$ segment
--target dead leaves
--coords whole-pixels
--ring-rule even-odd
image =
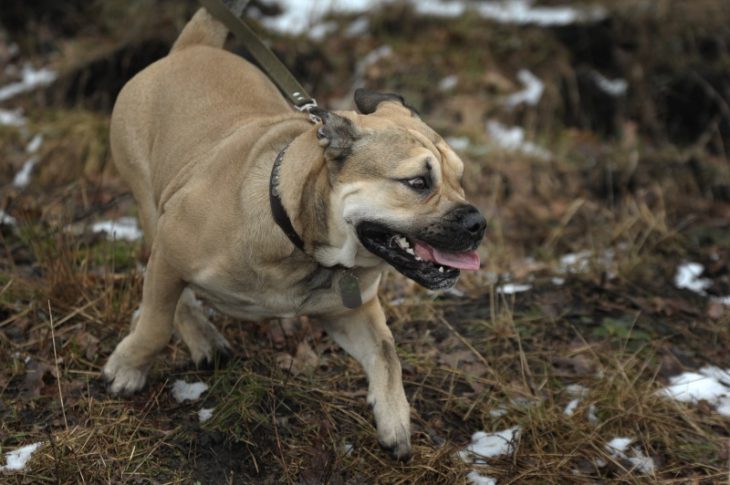
[[[40,397],[42,395],[48,395],[49,392],[55,392],[53,387],[52,387],[58,377],[56,372],[56,368],[44,362],[34,360],[30,360],[27,365],[25,375],[20,388],[22,398],[27,401]],[[51,391],[47,390],[50,385]]]
[[[482,392],[486,386],[477,380],[483,377],[487,374],[489,370],[486,365],[479,361],[472,350],[460,349],[440,353],[438,359],[439,363],[445,366],[461,371],[472,389],[477,393]]]
[[[562,371],[563,375],[573,377],[586,377],[595,375],[598,367],[594,360],[583,354],[576,354],[578,355],[560,356],[555,356],[551,358],[551,362],[554,367]]]
[[[93,360],[97,354],[99,346],[99,339],[93,335],[85,331],[76,332],[71,339],[71,343],[77,346],[78,348],[83,350],[84,355],[87,360]]]
[[[285,352],[281,352],[276,355],[276,362],[279,367],[295,376],[303,373],[307,373],[311,372],[317,368],[320,361],[319,357],[313,350],[307,341],[303,341],[298,344],[296,351],[293,356]]]

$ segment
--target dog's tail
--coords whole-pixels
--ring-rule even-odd
[[[229,30],[222,23],[217,20],[204,8],[200,8],[186,25],[172,46],[171,53],[194,45],[203,45],[213,47],[222,48],[226,39]],[[230,0],[225,2],[231,10],[236,16],[240,16],[249,0]]]

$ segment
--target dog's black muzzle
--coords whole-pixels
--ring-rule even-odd
[[[475,250],[480,244],[486,231],[487,225],[486,219],[477,208],[470,204],[466,204],[457,207],[446,214],[436,222],[425,227],[412,236],[440,249],[456,252]]]

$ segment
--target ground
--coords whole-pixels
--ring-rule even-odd
[[[403,2],[364,14],[333,15],[322,39],[266,31],[267,3],[255,2],[249,13],[276,51],[325,106],[350,108],[354,85],[401,93],[457,150],[466,163],[466,192],[490,220],[479,272],[464,273],[454,292],[428,292],[392,272],[385,277],[380,296],[397,343],[413,424],[413,457],[397,463],[378,447],[361,368],[325,335],[315,319],[242,322],[215,314],[213,318],[233,346],[233,360],[210,369],[195,369],[183,344],[174,339],[154,365],[146,389],[129,399],[109,396],[99,370],[127,328],[140,299],[146,253],[140,240],[110,239],[92,224],[137,214],[130,191],[116,173],[108,153],[108,118],[115,94],[128,76],[163,54],[194,7],[192,2],[151,8],[151,2],[75,2],[35,17],[19,4],[8,11],[0,38],[0,89],[18,80],[23,62],[52,67],[60,76],[50,85],[0,102],[2,110],[22,109],[25,120],[0,126],[2,224],[0,237],[0,453],[41,442],[22,472],[0,469],[3,482],[318,483],[469,483],[474,471],[503,483],[725,483],[730,477],[730,421],[721,404],[730,405],[730,379],[719,372],[730,367],[730,75],[730,11],[722,0],[639,2],[604,2],[605,19],[563,26],[513,25],[467,13],[451,18],[425,17]],[[679,402],[662,393],[681,373],[713,373],[725,397]],[[511,448],[476,465],[465,451],[475,433],[511,430]],[[172,391],[177,380],[209,386],[196,401],[177,402]],[[536,98],[510,102],[531,83],[525,69],[544,86]],[[35,156],[28,185],[18,184],[17,173]],[[696,275],[676,280],[690,262],[700,265]],[[212,417],[201,423],[199,410],[212,408]],[[616,438],[631,439],[619,453]],[[551,8],[567,2],[544,1],[539,5]]]

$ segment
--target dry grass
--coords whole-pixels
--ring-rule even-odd
[[[472,144],[461,153],[467,164],[466,189],[490,217],[490,235],[483,248],[483,270],[464,275],[457,288],[464,294],[426,292],[394,274],[386,277],[381,295],[403,364],[406,392],[412,407],[414,457],[407,463],[392,462],[377,446],[371,415],[365,403],[366,381],[358,365],[331,342],[314,320],[242,323],[218,315],[214,318],[234,347],[236,359],[213,371],[194,370],[184,345],[174,340],[152,369],[148,388],[130,400],[110,397],[99,380],[99,369],[127,327],[141,294],[143,253],[139,243],[110,242],[83,229],[90,221],[135,213],[132,199],[110,165],[106,137],[108,115],[78,108],[36,107],[30,98],[21,100],[31,121],[27,131],[0,128],[0,155],[10,162],[0,173],[2,208],[19,220],[18,227],[0,225],[0,452],[37,441],[44,442],[24,474],[2,476],[7,483],[148,483],[467,483],[467,474],[475,468],[501,483],[726,483],[730,478],[730,421],[718,415],[707,402],[687,406],[656,395],[670,376],[710,364],[730,369],[730,312],[691,292],[675,289],[672,280],[679,261],[703,262],[713,295],[730,294],[730,206],[720,187],[730,186],[730,165],[713,132],[696,143],[675,146],[640,117],[638,127],[623,117],[615,134],[602,138],[586,127],[571,127],[561,111],[561,83],[572,75],[571,53],[541,29],[492,28],[471,18],[444,22],[407,20],[399,32],[385,14],[371,19],[377,37],[329,43],[323,47],[279,41],[278,47],[291,66],[302,56],[323,60],[299,71],[335,100],[349,84],[354,61],[346,52],[364,53],[383,42],[394,46],[394,56],[364,73],[369,85],[410,92],[430,123],[448,135],[468,136]],[[556,155],[550,162],[495,149],[483,131],[486,116],[521,124]],[[508,79],[524,62],[549,82],[541,107],[508,113],[499,109],[499,97],[510,89],[494,79]],[[521,429],[514,452],[479,466],[465,464],[458,456],[476,430],[501,431],[514,425]],[[25,190],[12,189],[10,181],[25,159],[24,148],[32,132],[46,136],[32,184]],[[655,461],[656,472],[647,474],[608,452],[606,442],[620,436],[633,438],[632,446]],[[176,379],[205,381],[210,387],[198,402],[178,404],[170,390]],[[453,72],[461,74],[457,92],[447,95],[434,88],[433,81]],[[588,250],[580,271],[561,270],[562,255]],[[570,416],[565,413],[572,383],[589,389]],[[514,295],[500,294],[498,287],[507,282],[530,283],[531,290]],[[295,376],[288,369],[300,348],[311,349]],[[629,26],[640,22],[625,1],[617,9]],[[494,48],[471,57],[463,50],[478,40]],[[716,4],[705,0],[691,18],[706,19]],[[669,11],[651,13],[668,16],[667,29],[684,28]],[[200,424],[197,411],[214,407],[213,418]],[[631,98],[632,111],[650,109]],[[409,13],[394,6],[389,18]]]

